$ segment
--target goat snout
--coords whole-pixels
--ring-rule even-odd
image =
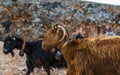
[[[8,54],[9,53],[7,49],[3,49],[3,53],[6,54]]]

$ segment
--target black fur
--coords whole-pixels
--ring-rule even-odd
[[[48,74],[49,75],[50,75],[50,71],[51,67],[60,68],[66,67],[66,63],[62,55],[62,59],[61,60],[57,60],[55,57],[58,50],[56,49],[58,48],[56,48],[54,53],[43,50],[41,46],[42,40],[38,40],[40,41],[28,42],[26,42],[26,47],[25,45],[24,53],[26,53],[27,58],[26,63],[28,70],[26,74],[26,75],[30,75],[30,74],[34,69],[34,67],[42,68],[40,67],[43,66],[45,70]],[[20,49],[21,50],[23,44],[23,40],[19,38],[14,36],[15,37],[11,37],[9,36],[5,39],[4,43],[4,47],[3,50],[4,54],[12,53],[14,48]]]

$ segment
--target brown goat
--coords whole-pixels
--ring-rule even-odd
[[[61,52],[62,52],[64,57],[66,61],[68,66],[67,71],[67,75],[120,75],[120,45],[120,37],[109,37],[89,39],[89,38],[80,39],[76,40],[77,39],[73,39],[69,41],[68,40],[68,36],[69,38],[67,31],[61,26],[56,24],[46,32],[44,39],[42,43],[42,48],[46,50],[48,49],[46,48],[52,48],[57,46]]]

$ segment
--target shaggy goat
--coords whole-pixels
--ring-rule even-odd
[[[46,32],[45,36],[42,43],[42,48],[45,50],[55,47],[59,48],[61,51],[64,57],[68,67],[67,68],[67,75],[120,75],[120,42],[120,37],[112,37],[106,38],[108,37],[101,38],[97,38],[91,39],[87,38],[79,39],[70,39],[72,40],[68,41],[68,34],[66,29],[65,31],[65,28],[57,24],[56,24]]]

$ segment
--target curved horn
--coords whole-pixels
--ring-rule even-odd
[[[59,25],[58,27],[62,29],[63,33],[63,35],[61,39],[60,38],[60,43],[65,37],[65,36],[67,33],[64,27]]]

